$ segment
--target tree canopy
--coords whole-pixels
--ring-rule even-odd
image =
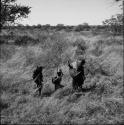
[[[17,4],[17,0],[1,0],[1,15],[0,24],[0,28],[2,28],[2,26],[9,24],[15,23],[15,21],[21,18],[27,18],[29,13],[31,12],[30,9],[32,7],[26,6],[25,6]]]

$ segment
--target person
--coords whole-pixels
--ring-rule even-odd
[[[52,82],[55,86],[55,91],[60,88],[63,88],[64,86],[60,84],[62,80],[63,75],[64,75],[61,69],[60,68],[57,72],[57,76],[56,77],[52,77]]]
[[[80,88],[82,91],[82,86],[84,83],[85,78],[84,69],[85,61],[83,58],[77,66],[77,69],[73,68],[73,66],[68,62],[70,76],[72,77],[72,85],[74,90],[76,90]]]
[[[39,67],[38,65],[37,68],[34,70],[33,75],[33,79],[36,84],[38,89],[37,89],[39,93],[39,97],[41,95],[41,91],[43,87],[43,76],[42,71],[44,67],[42,66]]]
[[[85,59],[84,59],[77,61],[77,71],[80,72],[80,71],[84,73],[84,66],[86,62],[85,63]]]

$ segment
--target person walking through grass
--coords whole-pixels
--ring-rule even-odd
[[[55,86],[55,91],[60,88],[63,88],[64,86],[60,84],[62,80],[63,74],[62,70],[60,68],[57,72],[57,76],[52,78],[52,82]]]
[[[74,90],[76,90],[81,89],[82,91],[82,86],[84,83],[85,78],[84,69],[85,61],[83,58],[77,66],[77,68],[74,68],[69,62],[68,60],[68,64],[70,76],[72,77],[72,86]]]
[[[42,71],[44,67],[42,66],[38,67],[37,65],[37,68],[34,70],[33,75],[33,79],[36,84],[38,89],[37,90],[39,93],[39,97],[41,95],[41,91],[43,87],[43,76]]]

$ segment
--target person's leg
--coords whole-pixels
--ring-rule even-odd
[[[64,86],[65,85],[61,85],[60,83],[60,87],[63,88]]]
[[[59,88],[63,88],[64,86],[60,84],[59,83]]]
[[[79,90],[82,91],[83,91],[82,86],[83,85],[79,85]]]
[[[41,96],[41,87],[39,87],[39,96]]]
[[[42,86],[42,82],[39,86],[38,91],[39,89],[39,97],[41,94]]]
[[[58,85],[56,83],[55,86],[55,92],[58,88]]]
[[[77,84],[75,79],[73,79],[72,82],[72,86],[75,91],[77,88]]]
[[[58,82],[58,88],[62,88],[64,86],[62,85],[61,84],[61,77]]]
[[[83,77],[81,77],[78,85],[81,91],[83,91],[82,85],[84,84],[84,80]]]

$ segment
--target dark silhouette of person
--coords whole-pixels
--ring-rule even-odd
[[[37,86],[39,93],[39,97],[41,95],[41,91],[43,87],[43,76],[42,71],[44,67],[42,66],[38,67],[37,65],[37,68],[34,70],[33,75],[34,82],[38,85]]]
[[[82,91],[82,86],[84,83],[85,78],[84,69],[85,60],[83,58],[80,63],[77,67],[77,69],[73,68],[73,66],[68,62],[70,76],[72,77],[72,86],[74,90],[81,89]]]
[[[82,84],[83,86],[85,78],[84,67],[85,63],[86,63],[84,59],[83,58],[77,67],[77,72],[80,72],[78,76],[77,77],[78,81],[79,81],[81,82],[78,82],[78,86],[82,89]]]
[[[52,82],[55,86],[55,91],[60,88],[63,88],[64,86],[60,84],[62,80],[63,74],[62,70],[60,68],[57,72],[57,76],[52,78]]]

